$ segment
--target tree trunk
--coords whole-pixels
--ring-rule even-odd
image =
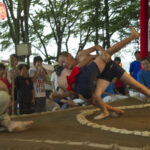
[[[105,23],[106,37],[105,35],[106,39],[105,37],[106,42],[105,40],[106,44],[106,45],[107,50],[110,46],[110,39],[109,26],[109,11],[108,0],[104,0],[104,5],[105,5],[104,9],[105,17]]]

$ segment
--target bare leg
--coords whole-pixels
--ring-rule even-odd
[[[108,111],[106,106],[101,97],[102,93],[103,93],[110,83],[109,82],[102,79],[98,79],[97,82],[96,89],[93,94],[92,99],[92,100],[96,102],[93,103],[97,104],[97,107],[100,107],[102,111],[102,113],[93,118],[96,119],[101,119],[105,118],[109,116],[109,111]]]
[[[117,113],[119,115],[123,115],[124,113],[124,111],[115,107],[112,106],[106,103],[104,103],[104,104],[108,111],[111,111]],[[93,105],[97,107],[98,106],[98,102],[97,104],[96,100],[93,99],[92,102]]]
[[[19,132],[24,131],[28,129],[32,126],[34,122],[32,121],[18,121],[4,120],[3,122],[2,120],[2,124],[1,122],[2,126],[6,127],[9,132]]]
[[[124,111],[115,107],[112,106],[106,103],[105,104],[106,108],[110,111],[112,111],[120,115],[123,115],[124,113]]]
[[[124,73],[120,79],[125,83],[129,85],[134,89],[140,92],[149,97],[150,97],[150,89],[149,89],[142,84],[138,82],[133,78],[126,72],[124,72]]]
[[[124,72],[124,73],[120,79],[124,82],[129,85],[134,89],[140,92],[149,97],[150,97],[150,89],[149,89],[143,85],[138,82],[134,79],[126,72]],[[101,56],[97,56],[97,57],[94,61],[97,65],[99,69],[100,72],[104,72],[103,71],[106,65]],[[103,90],[102,94],[104,92]],[[104,84],[103,86],[105,87]]]
[[[108,49],[106,51],[111,55],[112,55],[117,52],[132,41],[133,40],[139,37],[140,35],[135,29],[133,26],[130,27],[131,31],[131,35],[127,38],[117,43]]]

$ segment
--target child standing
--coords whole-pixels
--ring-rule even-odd
[[[35,56],[33,61],[34,63],[34,68],[30,68],[29,72],[29,76],[30,76],[33,82],[34,86],[34,90],[35,106],[35,111],[38,112],[42,112],[46,111],[46,96],[45,83],[47,82],[47,78],[46,74],[45,69],[44,69],[42,64],[43,60],[40,56]]]
[[[33,89],[33,83],[31,79],[29,78],[28,73],[28,66],[25,64],[20,64],[18,67],[19,72],[20,70],[20,75],[15,78],[15,85],[17,92],[17,101],[19,105],[20,110],[20,114],[28,114],[32,113],[32,104],[34,104]]]

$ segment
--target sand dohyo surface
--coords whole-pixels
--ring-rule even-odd
[[[116,101],[110,104],[117,107],[126,107],[124,116],[114,117],[109,117],[105,119],[101,120],[95,120],[92,118],[100,112],[98,110],[94,111],[90,114],[80,118],[81,120],[87,119],[85,120],[93,124],[98,125],[96,129],[91,126],[93,125],[82,124],[78,121],[77,116],[84,110],[91,110],[95,108],[91,106],[69,109],[68,110],[52,112],[40,114],[27,115],[19,117],[14,117],[13,120],[34,120],[35,122],[33,126],[30,130],[19,133],[9,133],[5,131],[0,133],[0,150],[53,150],[84,150],[111,149],[132,150],[139,150],[144,148],[150,150],[150,110],[149,103],[147,107],[142,107],[147,103],[143,103],[133,98],[128,98],[128,99]],[[108,128],[111,128],[120,130],[121,129],[134,132],[133,133],[137,132],[137,134],[125,134],[118,132],[111,132],[114,130],[104,130]],[[134,106],[136,105],[141,106],[141,108],[129,108],[126,106]],[[148,135],[146,136],[142,136],[138,133],[144,133]],[[107,128],[103,128],[98,127],[103,125]]]

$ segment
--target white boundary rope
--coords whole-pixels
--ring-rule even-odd
[[[28,142],[40,143],[55,144],[61,144],[73,146],[86,146],[95,148],[112,149],[117,150],[115,149],[124,150],[150,150],[150,146],[148,145],[141,147],[132,147],[122,146],[115,144],[106,144],[94,143],[87,141],[80,142],[76,141],[72,141],[68,140],[64,141],[60,141],[48,139],[44,140],[34,139],[20,139],[14,138],[16,139],[12,139],[13,141]],[[125,129],[120,129],[113,127],[108,127],[104,125],[100,125],[96,123],[94,123],[86,119],[86,116],[95,113],[93,112],[100,110],[98,109],[90,109],[86,110],[82,110],[81,113],[76,116],[77,119],[81,124],[89,126],[93,128],[98,128],[105,131],[108,131],[121,134],[129,134],[138,135],[146,137],[150,137],[150,132],[148,131],[140,131],[134,130],[136,131],[132,131]],[[140,105],[124,106],[122,106],[117,108],[124,109],[128,109],[143,108],[150,107],[150,104],[144,104]],[[39,113],[28,115],[22,115],[18,117],[19,116],[12,116],[12,118],[18,118],[34,116],[48,114],[55,113],[53,112],[45,112],[43,113]],[[71,108],[73,109],[69,109],[66,111],[77,109],[79,108]],[[58,110],[60,111],[56,111],[54,112],[59,112],[63,110]],[[3,140],[5,140],[4,138]],[[6,140],[8,140],[7,138]]]
[[[39,143],[54,144],[59,145],[57,144],[61,145],[76,146],[84,146],[94,148],[104,149],[119,150],[149,150],[150,148],[149,146],[145,146],[140,148],[136,147],[118,146],[120,145],[114,144],[106,144],[94,143],[87,141],[82,141],[84,142],[65,140],[67,141],[60,141],[48,139],[44,140],[34,139],[19,139],[15,138],[10,141],[26,142]],[[7,139],[2,139],[5,140],[9,140]]]
[[[94,112],[99,110],[99,108],[95,109],[90,109],[81,111],[81,113],[76,116],[78,122],[82,124],[82,125],[86,125],[91,127],[94,128],[98,128],[102,130],[116,133],[123,134],[129,134],[141,136],[148,137],[150,137],[150,131],[145,131],[133,130],[135,131],[125,129],[121,129],[113,127],[109,127],[105,125],[101,125],[90,121],[86,119],[86,116],[93,114]],[[124,109],[128,109],[143,108],[150,107],[150,104],[143,104],[141,105],[137,105],[127,106],[123,106],[117,108]]]

